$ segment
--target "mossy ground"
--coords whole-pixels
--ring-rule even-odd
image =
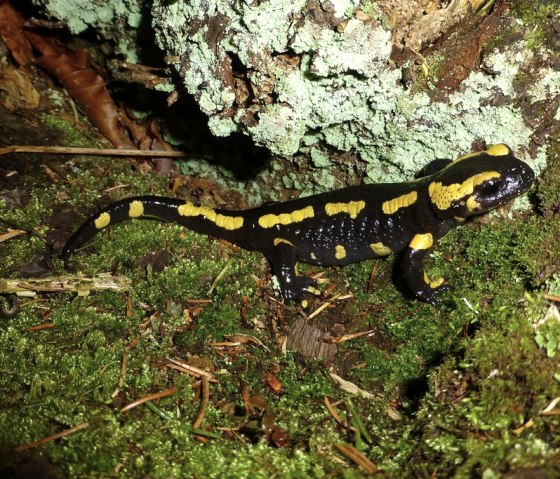
[[[374,331],[371,335],[340,343],[337,355],[328,364],[282,349],[282,338],[299,316],[311,312],[276,305],[265,258],[169,224],[138,220],[116,226],[72,259],[73,268],[86,276],[109,271],[131,277],[133,287],[125,293],[102,292],[79,298],[69,294],[49,294],[23,305],[16,319],[4,320],[0,328],[0,419],[1,475],[21,477],[35,469],[54,477],[363,477],[367,472],[337,451],[335,444],[353,444],[388,477],[510,477],[527,469],[552,478],[560,469],[559,415],[542,415],[543,409],[560,394],[560,330],[554,304],[544,293],[558,294],[558,163],[558,150],[552,150],[549,169],[532,194],[536,211],[508,215],[506,210],[476,220],[450,233],[436,248],[428,267],[432,275],[443,274],[455,286],[437,309],[408,298],[399,278],[398,257],[379,261],[371,276],[372,261],[324,271],[338,292],[353,293],[353,299],[337,302],[313,320],[316,324],[343,323],[347,332]],[[164,178],[135,171],[127,160],[66,160],[58,162],[57,176],[64,180],[47,185],[31,174],[21,180],[33,199],[23,208],[2,212],[2,218],[34,229],[41,235],[55,234],[52,218],[71,208],[84,215],[95,211],[101,192],[115,185],[128,185],[102,194],[104,202],[135,194],[170,194]],[[0,276],[13,276],[46,247],[38,238],[22,236],[0,244]],[[210,384],[210,401],[198,436],[191,429],[201,401],[196,379],[163,366],[168,356],[211,371],[219,381]],[[16,453],[14,449],[84,423],[88,426],[64,438]],[[118,410],[129,402],[176,386],[176,393],[122,413]],[[367,398],[342,391],[328,373],[334,372],[372,395]],[[244,334],[259,340],[225,349],[215,345],[233,334]],[[353,429],[341,427],[323,404],[326,395]],[[243,390],[262,406],[249,413]],[[56,256],[51,260],[54,274],[67,273]],[[28,329],[49,322],[48,330]],[[317,268],[302,265],[303,272],[317,272]],[[370,275],[373,279],[371,292],[366,291]]]

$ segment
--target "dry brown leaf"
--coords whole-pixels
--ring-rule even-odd
[[[31,45],[22,32],[21,29],[25,22],[25,18],[16,10],[12,6],[9,2],[0,0],[0,35],[17,63],[21,66],[31,63],[33,58],[33,54]]]

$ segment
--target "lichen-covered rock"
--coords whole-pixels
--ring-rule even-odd
[[[488,106],[497,89],[509,90],[525,54],[521,43],[486,59],[486,65],[496,74],[473,73],[464,83],[461,90],[450,95],[448,102],[434,102],[424,93],[411,94],[400,82],[402,72],[391,64],[391,34],[380,19],[364,12],[358,1],[280,0],[271,1],[197,0],[172,3],[156,0],[152,9],[157,41],[171,57],[186,87],[209,117],[209,125],[214,134],[224,136],[236,131],[243,132],[276,154],[287,156],[295,154],[313,144],[327,146],[339,151],[354,151],[364,163],[363,172],[371,181],[402,178],[402,173],[411,174],[428,161],[436,157],[457,155],[469,151],[474,140],[482,139],[489,143],[506,141],[514,147],[526,143],[531,133],[513,102]],[[380,160],[386,164],[383,172],[379,167]]]
[[[389,70],[388,59],[391,51],[390,32],[381,27],[378,21],[363,14],[354,16],[358,1],[332,2],[280,1],[251,3],[226,0],[196,0],[188,3],[178,2],[172,5],[156,1],[153,8],[157,39],[165,50],[176,56],[177,65],[188,91],[196,97],[203,111],[210,116],[210,126],[214,134],[222,136],[240,130],[250,134],[256,141],[278,154],[288,156],[297,152],[304,136],[312,130],[364,118],[372,111],[367,101],[375,93],[390,92],[392,85],[380,89],[381,84],[387,81],[394,85],[400,72]],[[369,78],[373,87],[367,94],[354,95],[356,91],[367,86]]]
[[[306,178],[292,171],[274,183],[309,193],[340,186],[364,177],[364,181],[398,181],[412,176],[424,164],[437,157],[455,157],[471,150],[474,143],[508,142],[522,158],[531,161],[527,148],[536,127],[529,125],[520,106],[545,101],[556,94],[545,85],[526,94],[515,85],[534,56],[520,35],[495,51],[486,48],[481,59],[481,46],[488,38],[475,36],[465,44],[456,43],[454,52],[445,52],[449,70],[454,76],[453,87],[442,72],[437,72],[445,82],[430,91],[430,68],[437,63],[437,53],[431,53],[428,62],[421,55],[411,56],[426,72],[428,89],[409,89],[403,78],[403,62],[395,63],[391,56],[404,45],[419,47],[437,38],[448,28],[485,3],[478,0],[431,1],[415,0],[198,0],[180,1],[154,0],[151,6],[140,0],[32,0],[49,15],[66,22],[72,32],[80,32],[89,26],[115,42],[130,62],[135,60],[134,42],[141,27],[151,26],[165,61],[176,70],[179,79],[207,116],[211,132],[219,137],[241,132],[279,156],[307,158],[312,169]],[[516,19],[504,20],[498,13],[481,29],[497,35],[497,21],[512,29]],[[411,19],[401,28],[394,15],[387,19],[381,12],[392,14],[395,5]],[[435,18],[443,19],[446,27],[428,31],[420,26]],[[545,143],[531,165],[540,170],[546,149]],[[542,78],[557,78],[557,73],[542,63]],[[193,172],[198,173],[201,162],[196,162]],[[271,173],[280,176],[280,168]],[[455,74],[455,68],[465,74]]]

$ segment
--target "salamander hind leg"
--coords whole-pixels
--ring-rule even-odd
[[[316,294],[317,288],[317,282],[309,277],[298,275],[295,268],[296,260],[296,248],[292,243],[287,240],[276,238],[274,241],[273,253],[270,258],[273,272],[277,277],[279,282],[282,298],[285,303],[302,301],[305,293]]]
[[[406,250],[403,260],[403,271],[404,277],[409,288],[418,299],[433,305],[437,305],[437,297],[442,293],[451,289],[450,284],[445,284],[443,278],[431,279],[425,271],[423,263],[424,259],[433,243],[433,239],[430,233],[418,234],[414,236]]]

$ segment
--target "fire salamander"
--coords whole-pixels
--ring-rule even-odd
[[[286,302],[301,300],[304,293],[318,294],[315,281],[296,272],[296,261],[320,265],[342,265],[404,251],[403,271],[406,284],[418,299],[435,305],[437,295],[449,288],[442,278],[432,279],[424,270],[423,261],[434,243],[470,216],[482,213],[501,205],[527,190],[534,180],[534,172],[527,164],[515,157],[508,146],[498,143],[484,151],[467,155],[455,160],[435,160],[425,168],[423,177],[409,182],[355,186],[280,203],[275,203],[240,211],[215,209],[179,199],[151,196],[137,196],[113,203],[85,222],[65,245],[62,254],[65,261],[78,248],[84,245],[99,231],[110,225],[132,218],[146,217],[176,222],[198,232],[225,239],[244,248],[261,252],[268,258],[279,281],[282,299]]]

